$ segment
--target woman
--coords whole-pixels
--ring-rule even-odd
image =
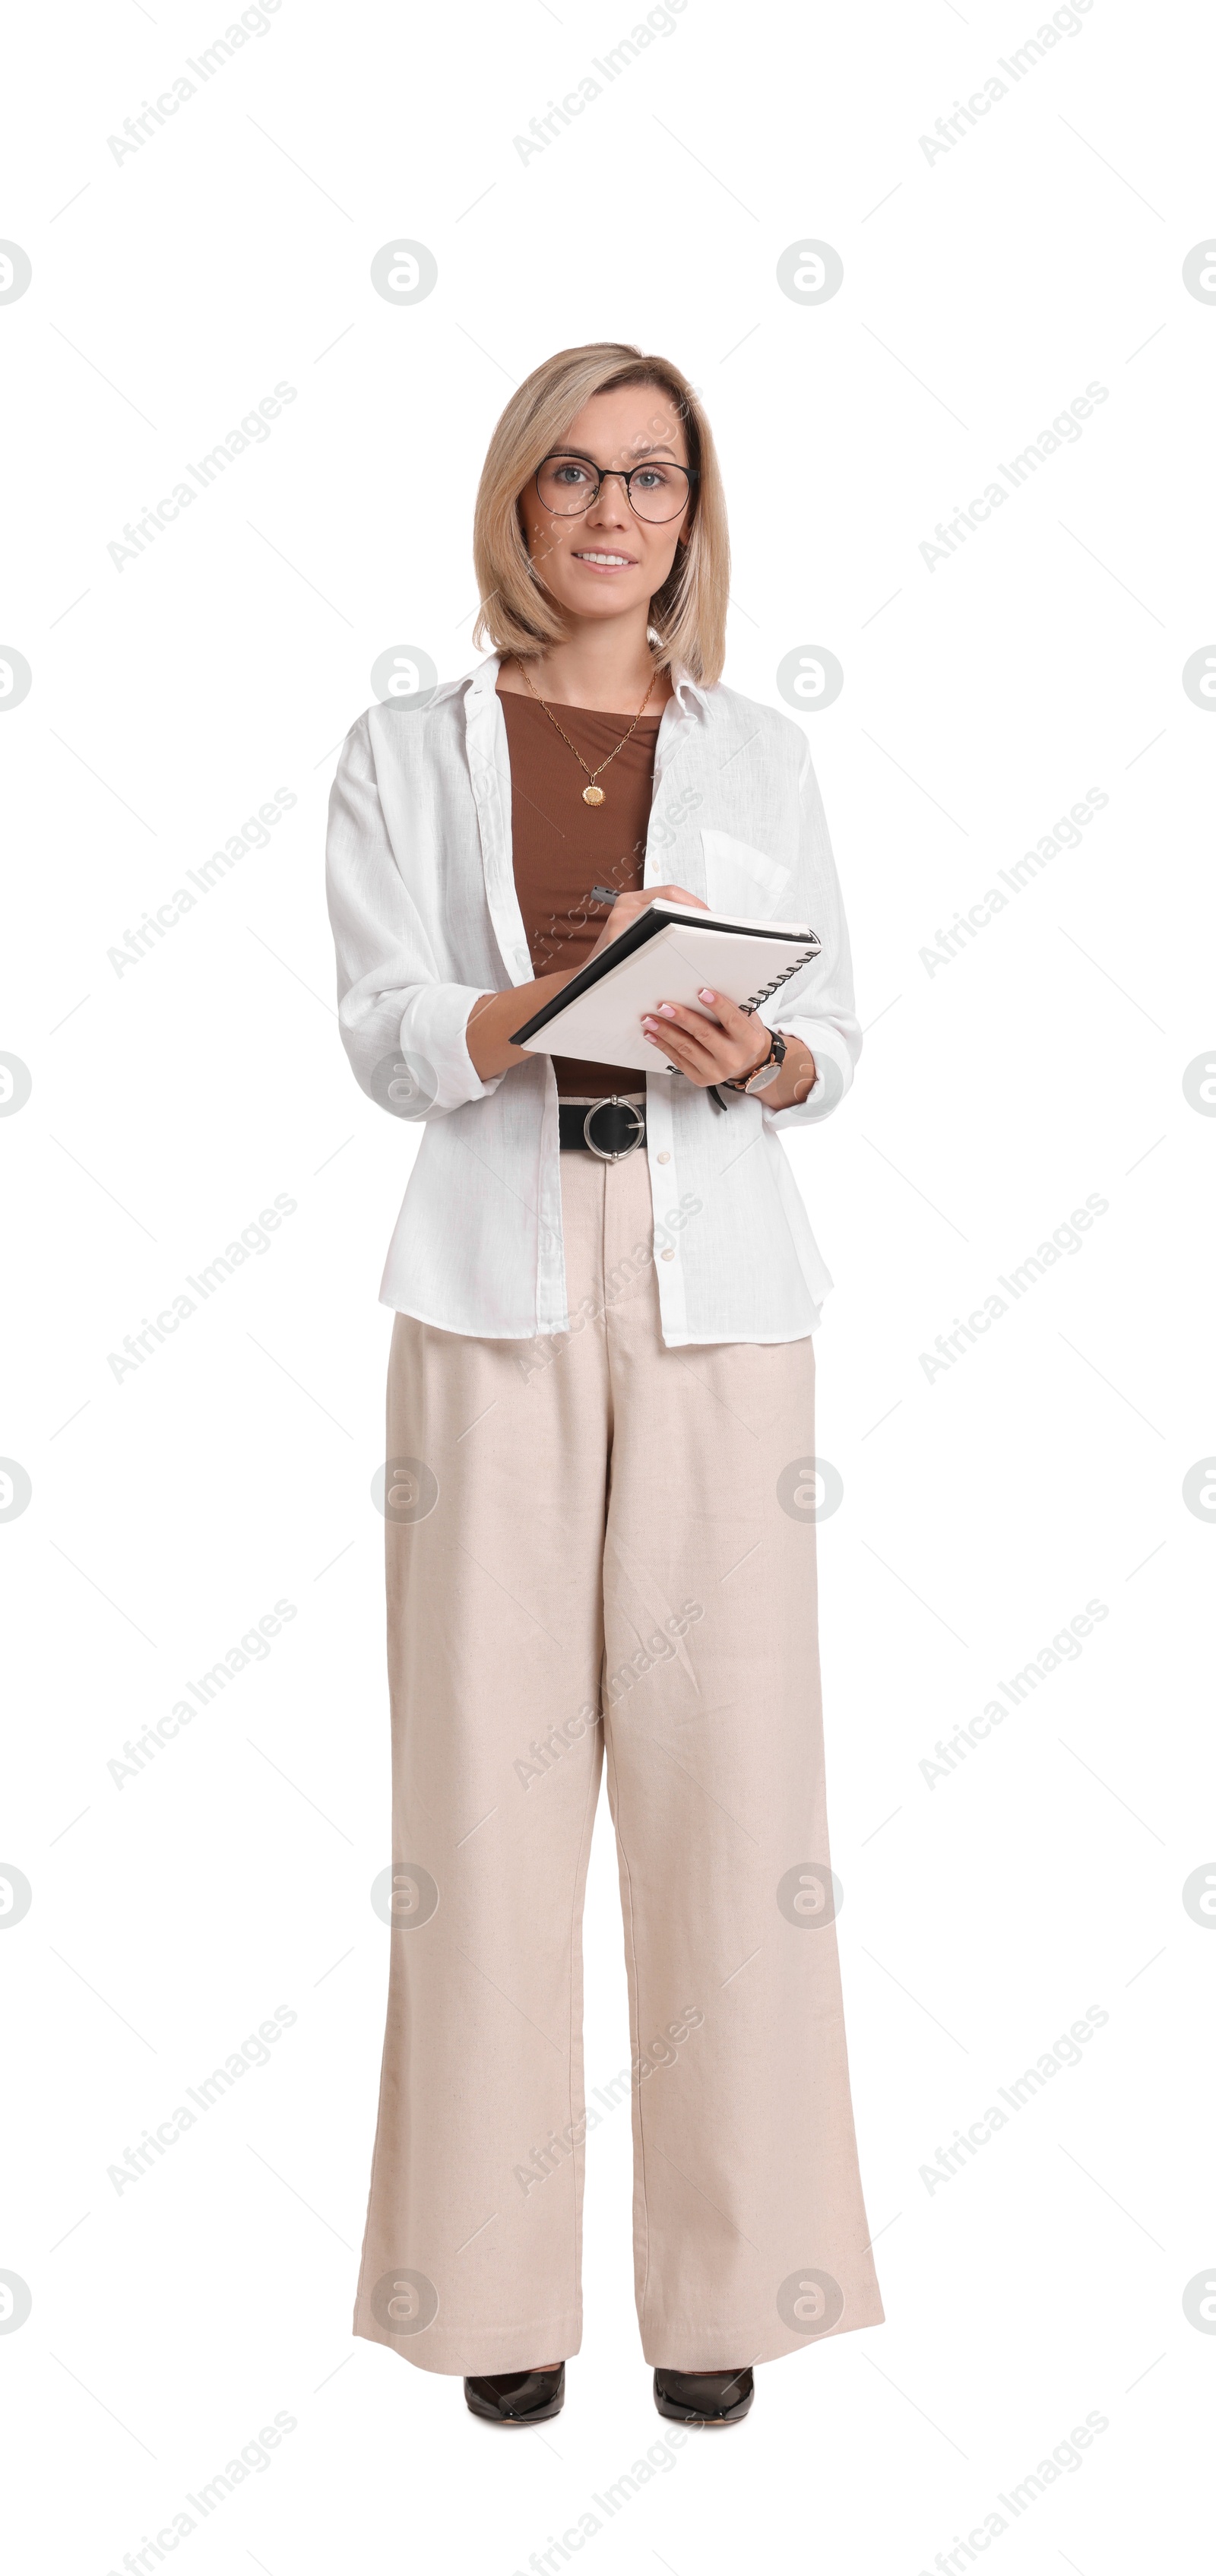
[[[882,2317],[858,2175],[840,1998],[823,1788],[813,1527],[813,1332],[829,1284],[778,1136],[824,1116],[847,1090],[860,1044],[840,895],[809,755],[796,724],[720,687],[729,557],[719,469],[702,407],[675,367],[619,343],[561,351],[519,387],[493,433],[475,512],[480,641],[494,650],[470,678],[369,710],[347,737],[331,800],[329,882],[343,1038],[362,1088],[425,1127],[381,1289],[393,1309],[385,1484],[394,1803],[392,1968],[380,2108],[355,2331],[432,2370],[463,2375],[469,2407],[494,2421],[540,2421],[563,2404],[565,2359],[578,2350],[584,2131],[581,2037],[581,1910],[603,1754],[618,1848],[631,2013],[636,2300],[659,2411],[694,2424],[738,2421],[753,2402],[753,2364]],[[822,951],[760,1019],[706,987],[699,1012],[663,1004],[645,1021],[651,1071],[529,1054],[512,1035],[655,896],[813,925]]]

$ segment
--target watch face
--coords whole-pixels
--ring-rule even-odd
[[[772,1061],[764,1065],[747,1085],[748,1095],[759,1092],[767,1087],[777,1079],[782,1069],[782,1061],[775,1057]]]

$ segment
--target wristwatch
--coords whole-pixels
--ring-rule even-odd
[[[769,1053],[749,1075],[727,1081],[723,1087],[748,1095],[764,1090],[777,1079],[785,1060],[787,1051],[785,1040],[778,1031],[772,1035]]]

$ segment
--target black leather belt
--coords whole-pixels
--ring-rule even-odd
[[[625,1158],[644,1142],[646,1135],[645,1110],[613,1095],[594,1101],[560,1101],[559,1106],[560,1146],[562,1150],[588,1151],[607,1162],[615,1162]]]

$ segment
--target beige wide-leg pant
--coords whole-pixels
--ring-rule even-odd
[[[632,2092],[636,2298],[646,2360],[677,2369],[735,2368],[883,2318],[855,2155],[824,1800],[813,1521],[806,1518],[813,1442],[813,1343],[665,1347],[660,1331],[648,1165],[641,1150],[615,1167],[569,1152],[561,1161],[571,1335],[554,1341],[495,1341],[452,1335],[398,1314],[390,1362],[386,1501],[395,1827],[390,1985],[380,2107],[354,2331],[438,2373],[504,2373],[576,2353],[581,2340],[580,2245],[585,2130]],[[583,2105],[581,1934],[584,1884],[604,1751],[619,1854],[633,2068]]]

